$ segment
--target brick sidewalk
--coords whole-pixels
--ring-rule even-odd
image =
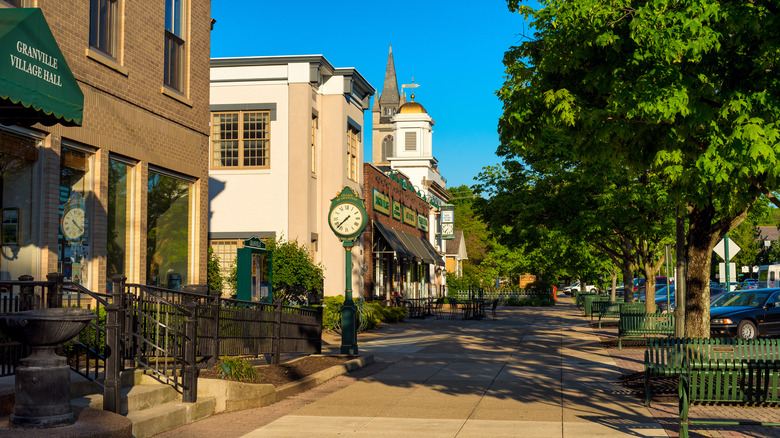
[[[602,338],[611,338],[615,340],[606,344],[609,353],[615,361],[624,376],[639,372],[644,372],[644,354],[645,350],[644,341],[629,341],[623,343],[623,349],[619,350],[616,345],[617,335],[617,322],[606,322],[600,330],[597,323],[591,325],[595,334]],[[690,408],[690,417],[697,419],[726,419],[780,422],[780,408],[737,407],[721,406],[698,406]],[[691,437],[737,438],[744,437],[780,437],[780,428],[776,427],[754,426],[732,426],[692,425],[689,431]],[[652,406],[648,408],[670,437],[679,437],[679,408],[676,395],[677,391],[675,384],[674,390],[675,402],[658,402],[653,399]],[[644,394],[637,394],[643,401]]]

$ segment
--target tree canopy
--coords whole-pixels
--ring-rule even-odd
[[[709,337],[709,278],[712,248],[725,234],[739,225],[762,195],[780,205],[771,192],[780,186],[780,142],[780,79],[777,69],[780,41],[779,5],[774,1],[664,0],[647,1],[613,0],[541,0],[538,9],[510,0],[509,8],[524,15],[535,32],[505,54],[506,82],[498,94],[505,107],[499,123],[499,155],[519,163],[548,155],[567,157],[549,164],[565,170],[573,165],[582,172],[608,168],[611,175],[623,172],[629,179],[640,180],[643,175],[656,175],[672,204],[679,206],[687,222],[686,257],[688,265],[686,315],[686,336]]]

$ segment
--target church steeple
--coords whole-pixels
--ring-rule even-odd
[[[396,75],[392,50],[392,46],[390,45],[383,88],[380,99],[380,104],[389,106],[393,105],[397,106],[400,100]]]

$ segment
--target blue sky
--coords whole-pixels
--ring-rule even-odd
[[[212,1],[212,17],[217,20],[212,33],[211,57],[222,57],[323,54],[334,67],[354,67],[381,93],[389,46],[392,45],[399,86],[412,80],[420,85],[415,91],[416,101],[422,104],[434,120],[433,151],[449,187],[475,184],[474,178],[483,167],[499,162],[495,154],[498,144],[497,123],[502,111],[501,104],[495,94],[504,81],[503,55],[508,48],[521,42],[521,35],[528,32],[522,16],[508,12],[505,0],[453,1],[337,2],[308,1],[286,2],[261,2],[254,0]],[[365,111],[365,160],[371,160],[371,111]]]

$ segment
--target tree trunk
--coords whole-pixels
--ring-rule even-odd
[[[656,313],[655,298],[655,275],[657,270],[647,262],[645,261],[643,270],[646,278],[645,285],[645,307],[647,313]]]
[[[633,280],[633,276],[632,263],[627,260],[623,260],[621,264],[624,282],[624,302],[634,302]]]
[[[709,277],[711,265],[711,254],[715,245],[720,237],[719,232],[713,230],[713,223],[714,209],[711,207],[704,210],[694,209],[689,213],[689,229],[687,239],[687,258],[688,266],[686,282],[686,307],[685,336],[691,338],[710,338],[710,300]]]

